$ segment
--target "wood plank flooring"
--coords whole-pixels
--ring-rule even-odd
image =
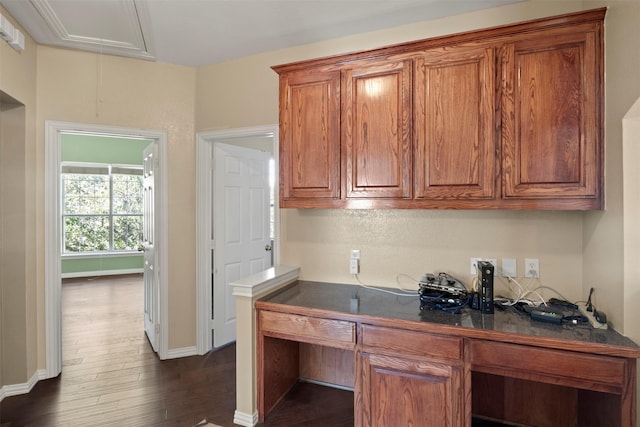
[[[80,279],[65,280],[62,289],[63,371],[57,378],[40,381],[29,394],[5,398],[0,404],[0,423],[1,427],[36,426],[72,427],[99,426],[180,426],[191,427],[203,420],[223,426],[232,426],[235,407],[235,345],[204,355],[161,361],[152,350],[143,331],[143,288],[140,274],[102,278],[94,280]],[[353,393],[300,382],[262,426],[319,426],[353,426]]]

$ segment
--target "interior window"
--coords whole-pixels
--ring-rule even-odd
[[[63,254],[136,251],[141,241],[143,208],[142,199],[142,168],[138,166],[103,164],[93,164],[63,163],[61,167],[62,191],[62,206]]]

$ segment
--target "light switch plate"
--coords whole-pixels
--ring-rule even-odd
[[[505,277],[509,277],[516,278],[517,276],[517,260],[513,258],[502,258],[502,276]]]

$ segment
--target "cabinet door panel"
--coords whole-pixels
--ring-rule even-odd
[[[411,60],[378,64],[369,64],[365,67],[345,70],[343,74],[344,102],[343,135],[346,157],[346,190],[348,198],[374,197],[411,198],[411,128],[410,123],[411,101]]]
[[[416,184],[416,198],[435,199],[460,199],[491,198],[495,197],[496,135],[494,128],[495,48],[468,48],[446,47],[428,51],[416,61],[416,75],[414,117],[417,149],[415,166]]]
[[[363,425],[373,427],[402,426],[426,427],[443,426],[462,426],[464,418],[462,368],[439,363],[364,353],[362,364],[363,371],[362,388]]]
[[[281,194],[284,201],[309,198],[318,199],[340,199],[340,77],[339,72],[316,73],[308,72],[281,76],[280,99],[280,152]]]
[[[596,40],[596,32],[581,32],[574,28],[570,33],[525,40],[507,45],[504,53],[503,128],[504,190],[506,198],[598,197],[600,190],[598,177],[600,169],[600,136],[599,115],[596,97],[600,92]]]

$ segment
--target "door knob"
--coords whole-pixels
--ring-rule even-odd
[[[272,250],[272,246],[268,244],[266,245],[265,246],[265,251],[270,251]]]

